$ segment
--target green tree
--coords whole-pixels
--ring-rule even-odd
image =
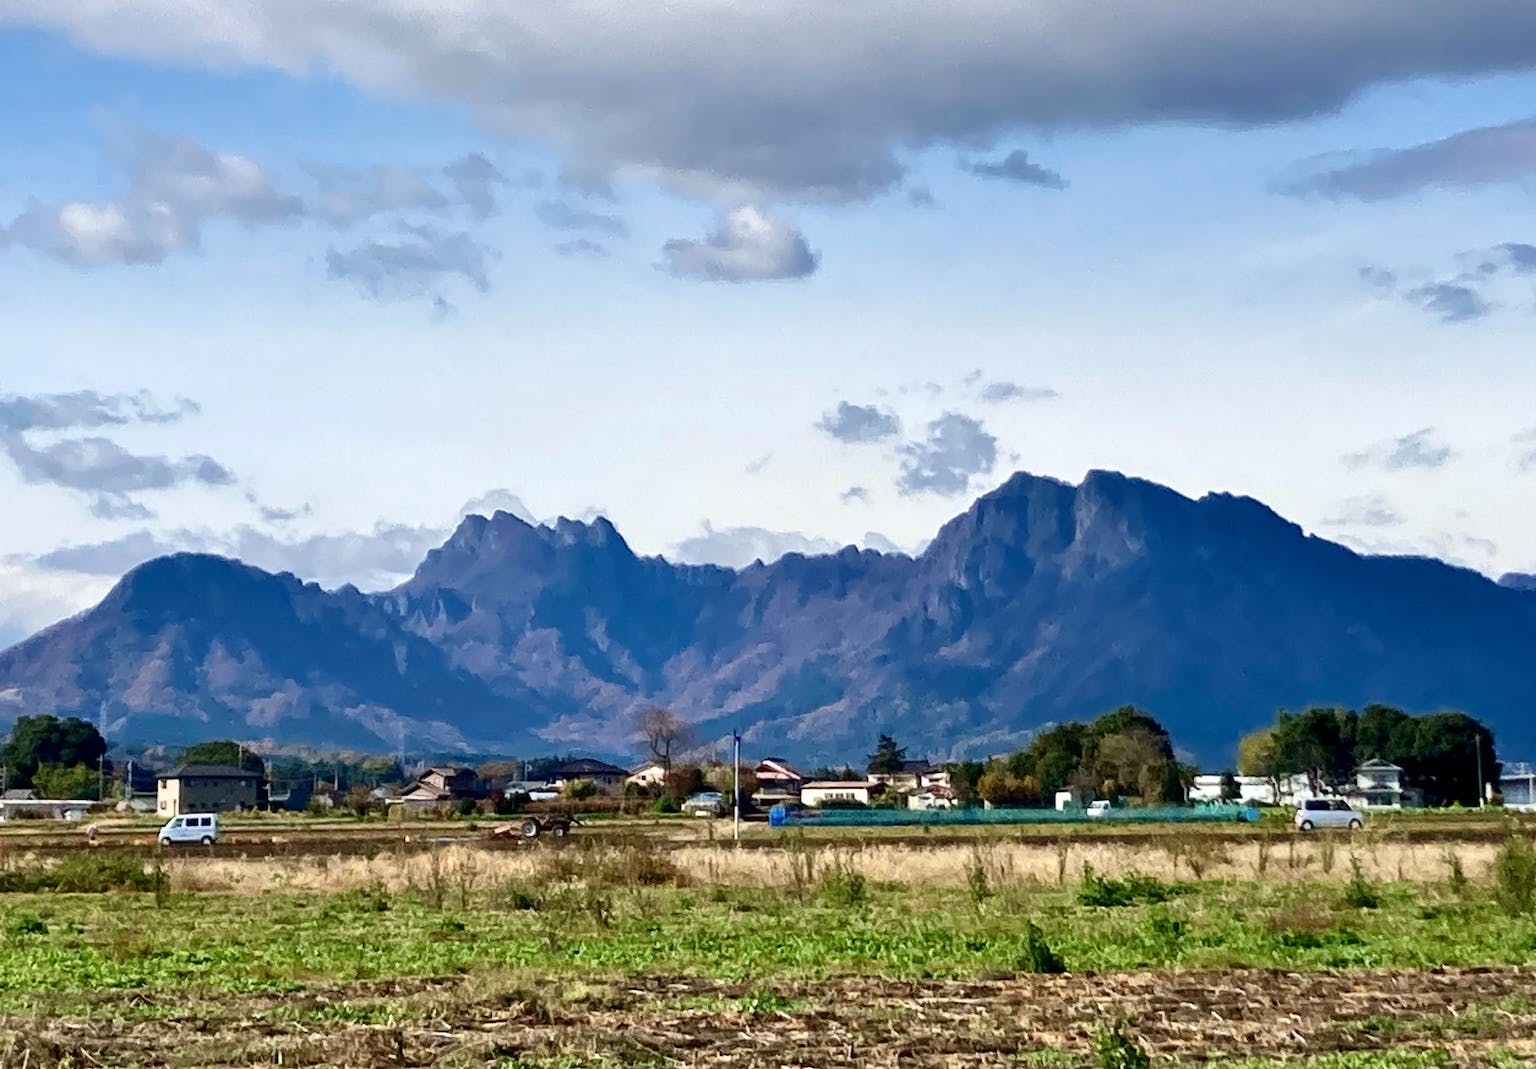
[[[985,766],[980,761],[966,760],[949,766],[951,786],[955,793],[957,800],[963,805],[974,805],[979,798],[978,787],[979,781],[985,770]]]
[[[1222,774],[1220,784],[1220,797],[1223,802],[1234,802],[1241,799],[1241,791],[1240,786],[1232,772],[1228,771]]]
[[[1003,762],[991,762],[978,780],[977,793],[982,800],[995,806],[1010,806],[1035,804],[1039,798],[1039,783],[1032,775],[1018,776]]]
[[[899,746],[892,736],[880,734],[874,753],[869,756],[867,771],[873,774],[899,774],[906,759],[906,749]]]
[[[1349,709],[1313,707],[1300,714],[1282,713],[1277,720],[1275,735],[1278,756],[1288,772],[1306,774],[1311,791],[1340,790],[1353,783],[1356,769],[1355,742],[1358,715]]]
[[[1273,800],[1278,801],[1280,794],[1280,779],[1291,771],[1283,767],[1283,759],[1279,750],[1276,729],[1271,727],[1259,729],[1242,737],[1238,746],[1238,770],[1240,774],[1265,779],[1270,786]]]
[[[374,806],[370,790],[366,785],[359,784],[348,788],[344,798],[344,805],[359,818],[365,818]]]
[[[1404,769],[1406,784],[1422,791],[1428,805],[1477,805],[1482,796],[1484,783],[1497,782],[1499,769],[1493,735],[1485,725],[1462,712],[1447,712],[1425,716],[1405,718],[1392,733],[1388,759]],[[1479,764],[1482,778],[1479,783]]]
[[[1017,776],[1032,775],[1039,781],[1042,794],[1049,797],[1070,784],[1083,765],[1088,728],[1079,722],[1066,722],[1052,727],[1035,735],[1026,749],[1010,758],[1009,765]]]
[[[59,764],[45,764],[39,766],[33,776],[33,785],[41,797],[49,799],[98,799],[100,782],[98,770],[81,764],[70,766]]]
[[[33,786],[35,773],[43,765],[57,765],[70,768],[81,764],[94,771],[99,768],[106,752],[106,743],[93,724],[78,718],[59,718],[53,715],[19,716],[5,746],[0,749],[0,764],[7,768],[7,785],[14,787]]]
[[[1355,730],[1355,757],[1357,764],[1373,759],[1394,760],[1392,740],[1394,733],[1403,723],[1411,718],[1400,709],[1378,704],[1366,705],[1359,715]]]
[[[1161,804],[1182,800],[1178,769],[1170,754],[1166,736],[1159,737],[1140,725],[1104,737],[1098,742],[1093,768],[1099,782],[1114,781],[1122,791],[1135,793],[1141,800],[1150,804]]]
[[[185,749],[180,756],[180,764],[207,764],[234,767],[255,773],[259,777],[265,775],[266,769],[263,759],[249,748],[230,740],[214,740],[195,744]]]

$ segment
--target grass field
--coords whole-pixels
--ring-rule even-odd
[[[1437,849],[1411,865],[1389,858],[1393,843],[1369,836],[1304,842],[1305,864],[1288,865],[1278,844],[1263,867],[1202,854],[1195,844],[1130,847],[1074,842],[1061,868],[1058,851],[1020,842],[837,846],[798,839],[773,852],[703,845],[664,849],[642,836],[504,853],[453,845],[418,854],[246,861],[183,855],[162,866],[107,850],[77,853],[64,883],[50,862],[9,853],[0,874],[17,888],[48,876],[57,886],[136,885],[150,890],[0,893],[0,1066],[173,1065],[833,1066],[1136,1066],[1143,1050],[1157,1063],[1359,1068],[1536,1064],[1536,917],[1498,892],[1498,862],[1484,841]],[[1030,851],[1051,861],[1043,872],[1020,860]]]

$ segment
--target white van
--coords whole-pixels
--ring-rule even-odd
[[[158,840],[161,846],[169,846],[181,843],[196,843],[209,846],[219,838],[218,818],[216,814],[186,814],[171,819],[160,829]]]

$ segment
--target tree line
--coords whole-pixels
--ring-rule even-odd
[[[1478,805],[1486,784],[1498,782],[1499,768],[1493,735],[1488,727],[1464,713],[1454,711],[1414,716],[1392,706],[1372,704],[1361,710],[1317,706],[1298,713],[1280,712],[1273,725],[1243,736],[1238,749],[1238,772],[1271,781],[1277,792],[1283,777],[1304,776],[1312,792],[1341,792],[1355,785],[1357,767],[1374,758],[1403,768],[1403,786],[1421,791],[1425,805]]]
[[[1131,798],[1148,805],[1183,802],[1185,779],[1194,771],[1177,762],[1170,733],[1149,713],[1128,705],[1087,722],[1068,721],[1037,732],[1025,749],[986,762],[966,761],[952,766],[951,782],[961,803],[979,801],[1001,806],[1053,806],[1056,793],[1067,788],[1115,801]]]

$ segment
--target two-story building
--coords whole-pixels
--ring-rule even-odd
[[[767,808],[779,803],[799,801],[805,777],[783,758],[769,757],[759,762],[752,771],[757,787],[753,800],[756,805]]]
[[[261,778],[257,773],[232,766],[191,764],[159,776],[157,782],[157,815],[167,819],[181,814],[223,812],[242,809],[254,809],[258,803]]]
[[[1366,808],[1383,808],[1398,809],[1421,805],[1421,794],[1416,790],[1404,788],[1402,783],[1403,769],[1388,761],[1373,758],[1359,765],[1356,772],[1356,785],[1345,795],[1353,804]]]
[[[872,782],[882,783],[893,790],[904,793],[914,793],[931,786],[949,786],[949,774],[943,767],[927,760],[903,760],[899,770],[893,772],[868,770],[867,777]]]

